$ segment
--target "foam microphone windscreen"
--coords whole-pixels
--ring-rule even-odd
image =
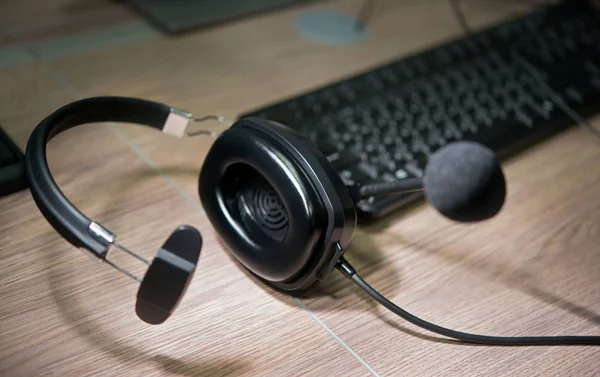
[[[470,222],[485,220],[497,214],[503,206],[506,194],[506,185],[504,175],[494,152],[480,144],[467,141],[461,141],[452,143],[440,149],[430,156],[424,175],[424,189],[427,200],[443,215],[456,221]]]

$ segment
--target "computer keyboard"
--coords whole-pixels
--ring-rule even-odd
[[[460,140],[473,140],[488,146],[502,156],[524,148],[575,123],[561,108],[559,101],[584,116],[597,112],[600,102],[600,24],[596,11],[589,6],[568,2],[547,8],[410,56],[401,58],[346,79],[246,113],[240,117],[254,116],[276,121],[303,132],[318,146],[346,182],[388,181],[422,176],[429,154],[448,143]],[[382,216],[418,198],[421,194],[407,194],[384,198],[371,198],[358,203],[359,215],[373,217]]]
[[[19,191],[27,187],[24,166],[24,155],[5,132],[0,127],[0,197]]]

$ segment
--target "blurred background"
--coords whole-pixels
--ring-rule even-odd
[[[46,222],[28,192],[22,163],[29,136],[42,119],[64,105],[86,97],[112,95],[145,98],[192,112],[196,116],[218,115],[226,121],[196,124],[192,130],[208,129],[218,133],[242,116],[258,116],[283,123],[309,136],[347,183],[421,177],[431,154],[452,141],[473,140],[488,146],[499,155],[507,178],[508,197],[500,215],[475,226],[453,223],[425,204],[421,193],[364,200],[358,205],[360,224],[347,257],[369,282],[410,311],[448,327],[489,334],[597,334],[600,321],[600,207],[599,186],[600,26],[597,1],[471,0],[0,0],[0,357],[0,376],[67,375],[236,375],[357,375],[598,375],[598,353],[590,347],[501,349],[459,346],[392,318],[337,273],[303,297],[289,297],[256,282],[231,258],[211,226],[198,199],[198,173],[214,138],[206,136],[175,139],[142,127],[111,123],[86,125],[60,134],[48,145],[48,162],[56,181],[68,198],[84,213],[119,234],[121,242],[150,260],[172,229],[185,222],[199,228],[205,240],[198,271],[181,306],[164,326],[148,327],[137,319],[133,310],[138,285],[73,249]],[[139,275],[144,271],[137,262],[115,255],[117,263]]]

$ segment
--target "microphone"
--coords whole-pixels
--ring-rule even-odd
[[[427,200],[441,214],[455,221],[468,222],[481,221],[495,216],[503,206],[506,194],[506,185],[505,178],[499,163],[493,151],[478,143],[467,141],[450,143],[432,154],[427,164],[423,178],[412,178],[393,182],[373,183],[362,185],[355,185],[350,187],[351,194],[356,201],[373,196],[382,196],[424,191]]]

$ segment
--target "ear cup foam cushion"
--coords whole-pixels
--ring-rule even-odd
[[[327,224],[327,215],[321,199],[304,171],[276,140],[246,128],[233,126],[217,138],[207,155],[200,174],[199,187],[200,198],[208,217],[230,251],[245,267],[262,279],[272,282],[283,282],[295,279],[309,262]]]
[[[339,174],[316,146],[304,135],[279,123],[258,118],[246,118],[245,127],[253,127],[274,136],[280,141],[281,147],[286,148],[291,154],[295,156],[295,160],[307,174],[325,204],[329,216],[327,236],[340,244],[344,248],[349,244],[352,238],[356,224],[356,209],[354,201]]]

